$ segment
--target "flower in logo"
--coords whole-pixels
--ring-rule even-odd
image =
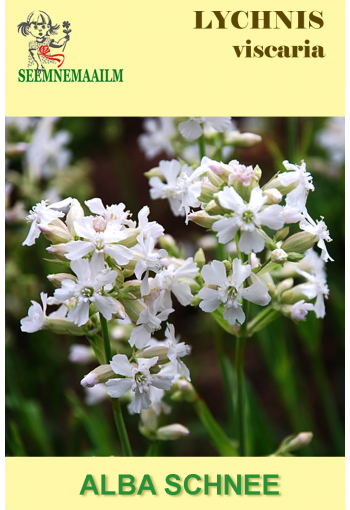
[[[70,22],[66,21],[65,20],[62,24],[64,29],[65,27],[67,30],[70,26]]]

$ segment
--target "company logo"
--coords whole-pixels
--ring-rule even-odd
[[[59,34],[60,24],[54,24],[48,13],[38,10],[30,13],[26,21],[17,24],[18,32],[25,37],[30,37],[28,49],[28,60],[27,69],[19,69],[18,74],[18,81],[21,82],[92,82],[123,82],[123,69],[60,69],[65,61],[65,52],[68,41],[70,41],[71,28],[71,23],[67,21],[62,22],[61,34]]]
[[[50,65],[57,65],[57,69],[61,67],[65,60],[64,52],[66,48],[67,42],[71,39],[69,34],[73,31],[70,28],[70,24],[67,20],[62,23],[63,31],[64,36],[56,40],[56,36],[60,27],[59,23],[54,25],[50,17],[45,11],[32,11],[28,16],[26,22],[21,22],[18,26],[18,31],[25,37],[30,36],[28,52],[28,68],[35,66],[37,73],[41,73],[43,69]],[[51,49],[59,49],[63,53],[51,54]]]

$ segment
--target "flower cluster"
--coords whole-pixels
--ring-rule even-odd
[[[186,162],[192,164],[197,164],[200,160],[200,153],[198,145],[191,143],[205,136],[206,140],[206,152],[209,157],[216,157],[219,153],[226,159],[233,155],[235,147],[250,147],[261,141],[261,136],[249,132],[241,133],[230,117],[191,117],[186,119],[181,118],[162,117],[158,119],[148,118],[144,120],[144,126],[145,132],[140,135],[139,140],[139,146],[149,160],[163,154],[170,158],[176,155]]]
[[[129,355],[117,353],[109,359],[99,358],[101,365],[84,377],[81,383],[86,388],[103,385],[108,389],[98,392],[97,401],[107,394],[113,398],[119,398],[126,393],[131,400],[129,409],[133,414],[153,408],[157,415],[168,406],[161,400],[179,378],[190,381],[190,373],[182,358],[190,354],[190,347],[176,337],[174,326],[167,321],[174,310],[172,304],[173,296],[183,305],[189,305],[193,298],[192,290],[198,287],[196,280],[198,268],[193,258],[183,259],[169,255],[161,246],[164,236],[164,229],[159,223],[149,220],[150,209],[145,205],[139,212],[135,222],[123,203],[105,206],[100,199],[94,198],[85,202],[91,214],[86,215],[77,199],[68,198],[60,202],[49,204],[47,200],[35,205],[27,217],[30,224],[29,234],[23,244],[32,246],[41,233],[52,243],[47,249],[57,263],[69,268],[68,272],[49,275],[48,279],[57,287],[52,297],[41,294],[43,306],[33,300],[27,316],[21,322],[22,331],[31,333],[47,327],[55,332],[96,337],[104,320],[112,325],[119,321],[129,327],[128,346],[122,346]],[[70,355],[71,360],[82,364],[91,361],[92,349],[82,346],[74,346]],[[47,305],[53,305],[58,309],[47,315]],[[96,355],[96,341],[92,344]],[[157,340],[155,334],[163,338]]]
[[[262,172],[259,166],[246,166],[233,159],[227,164],[203,156],[199,166],[189,167],[174,159],[170,161],[160,161],[159,166],[146,174],[149,178],[151,199],[167,199],[175,216],[185,216],[186,224],[191,221],[211,231],[227,252],[227,261],[214,260],[202,268],[201,275],[204,286],[199,292],[196,302],[203,311],[221,313],[226,321],[235,328],[245,323],[244,300],[263,306],[270,304],[269,309],[297,320],[303,320],[311,309],[315,311],[317,317],[325,317],[324,299],[329,295],[324,264],[332,259],[327,250],[326,243],[332,241],[323,218],[315,222],[309,214],[306,206],[309,193],[314,191],[312,175],[308,172],[304,160],[298,165],[284,161],[281,170],[264,185],[260,185]],[[285,263],[293,267],[293,278],[298,280],[294,286],[294,280],[280,281]],[[247,332],[252,334],[255,330],[253,321]],[[320,250],[320,255],[311,250],[315,244]],[[317,260],[310,264],[305,263],[312,257]],[[229,255],[233,244],[234,253]]]

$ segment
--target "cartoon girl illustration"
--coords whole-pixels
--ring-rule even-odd
[[[53,64],[56,59],[49,59],[39,51],[39,48],[43,46],[48,46],[52,48],[62,48],[70,38],[68,34],[56,42],[50,35],[57,34],[60,25],[53,25],[50,16],[43,11],[37,10],[39,11],[34,11],[29,14],[26,22],[23,22],[18,25],[18,32],[21,31],[22,35],[26,36],[30,34],[34,39],[29,42],[29,46],[28,67],[35,65],[39,74],[46,64]]]

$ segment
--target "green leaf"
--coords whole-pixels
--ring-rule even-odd
[[[234,442],[230,440],[222,429],[215,420],[205,402],[198,396],[197,397],[193,404],[196,411],[210,438],[210,440],[215,449],[219,452],[221,456],[238,456],[238,452]]]

